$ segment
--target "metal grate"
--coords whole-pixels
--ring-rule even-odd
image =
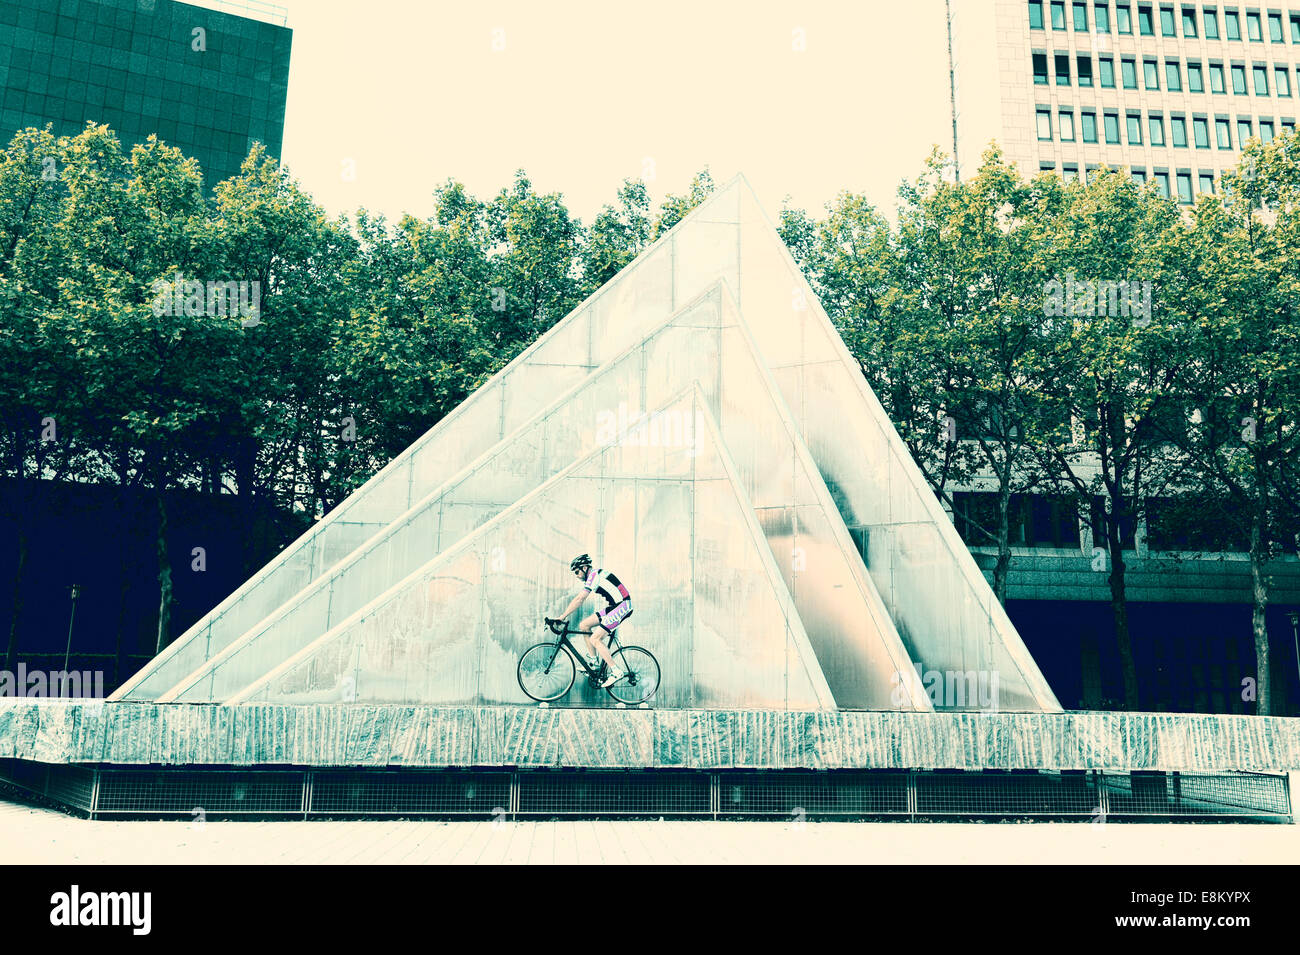
[[[850,816],[906,814],[909,806],[908,773],[887,771],[861,772],[852,771],[800,772],[777,772],[720,773],[718,812],[720,816]]]
[[[0,782],[86,814],[115,816],[206,815],[259,816],[430,816],[447,818],[672,816],[680,818],[845,818],[890,817],[931,819],[1022,816],[1065,819],[1121,817],[1177,819],[1218,818],[1292,821],[1287,776],[1255,773],[1196,774],[1148,772],[1122,774],[1076,771],[737,770],[717,772],[680,770],[604,770],[408,769],[254,770],[214,767],[154,769],[52,765],[3,759],[0,763]]]
[[[511,776],[508,772],[398,771],[355,771],[321,772],[313,774],[309,812],[318,815],[352,815],[375,816],[402,814],[421,814],[488,817],[511,808]]]
[[[933,771],[916,774],[916,812],[922,815],[1088,815],[1099,811],[1100,800],[1091,777],[1083,772],[1011,771]]]
[[[666,815],[683,816],[708,816],[710,812],[710,779],[708,774],[678,771],[668,772],[640,771],[546,771],[521,774],[519,778],[518,814],[523,815],[546,816]]]
[[[101,813],[178,814],[190,815],[197,809],[207,814],[263,814],[302,813],[305,775],[302,771],[236,771],[178,768],[158,771],[102,770],[97,811]]]
[[[95,781],[95,770],[87,767],[71,765],[69,766],[54,766],[50,768],[46,791],[48,797],[62,804],[87,812],[93,808]]]
[[[1264,774],[1244,773],[1221,775],[1135,772],[1127,775],[1102,774],[1100,778],[1105,792],[1109,813],[1113,815],[1188,816],[1287,816],[1291,810],[1286,778]]]

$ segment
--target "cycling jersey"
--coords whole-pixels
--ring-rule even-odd
[[[588,573],[584,583],[584,588],[605,600],[604,613],[608,614],[617,605],[630,599],[630,593],[613,572],[607,572],[600,569],[592,568]]]

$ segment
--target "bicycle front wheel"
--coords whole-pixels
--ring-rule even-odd
[[[651,653],[643,648],[634,646],[620,648],[612,654],[618,668],[624,671],[624,676],[606,689],[614,699],[627,705],[637,705],[648,701],[657,692],[660,682],[660,670],[658,662]]]
[[[576,670],[572,657],[557,643],[543,643],[532,646],[521,656],[517,669],[518,681],[521,688],[530,698],[539,702],[549,702],[564,696],[574,684]]]

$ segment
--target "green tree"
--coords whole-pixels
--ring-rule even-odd
[[[1284,550],[1295,550],[1300,526],[1300,308],[1300,271],[1295,254],[1300,245],[1300,137],[1293,132],[1265,146],[1257,141],[1248,146],[1238,167],[1222,177],[1224,198],[1202,197],[1193,220],[1180,229],[1170,257],[1181,271],[1183,282],[1169,284],[1168,304],[1178,315],[1176,348],[1187,357],[1178,382],[1192,409],[1191,426],[1168,429],[1164,437],[1177,447],[1188,468],[1185,483],[1195,488],[1202,508],[1223,501],[1217,512],[1248,538],[1252,589],[1252,630],[1256,661],[1256,712],[1267,716],[1277,709],[1272,685],[1266,613],[1270,598],[1272,561]]]
[[[1159,423],[1177,397],[1176,384],[1181,359],[1172,345],[1171,319],[1160,307],[1155,291],[1164,272],[1170,231],[1180,216],[1176,206],[1150,189],[1136,186],[1127,173],[1102,170],[1085,185],[1071,186],[1064,214],[1053,220],[1051,263],[1056,282],[1056,308],[1046,305],[1051,322],[1047,328],[1041,397],[1047,420],[1058,424],[1036,434],[1032,449],[1047,484],[1063,495],[1072,494],[1094,539],[1093,568],[1107,571],[1127,709],[1139,707],[1139,691],[1128,618],[1125,549],[1132,549],[1146,499],[1160,494],[1178,477],[1179,465],[1164,452]]]

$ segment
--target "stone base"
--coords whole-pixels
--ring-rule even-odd
[[[349,704],[231,705],[26,699],[0,699],[0,757],[50,763],[217,766],[573,767],[623,769],[996,769],[1295,773],[1300,770],[1300,719],[1225,715],[1080,712],[1049,714],[1002,713],[796,712],[761,710],[612,710],[498,706],[424,706]]]

